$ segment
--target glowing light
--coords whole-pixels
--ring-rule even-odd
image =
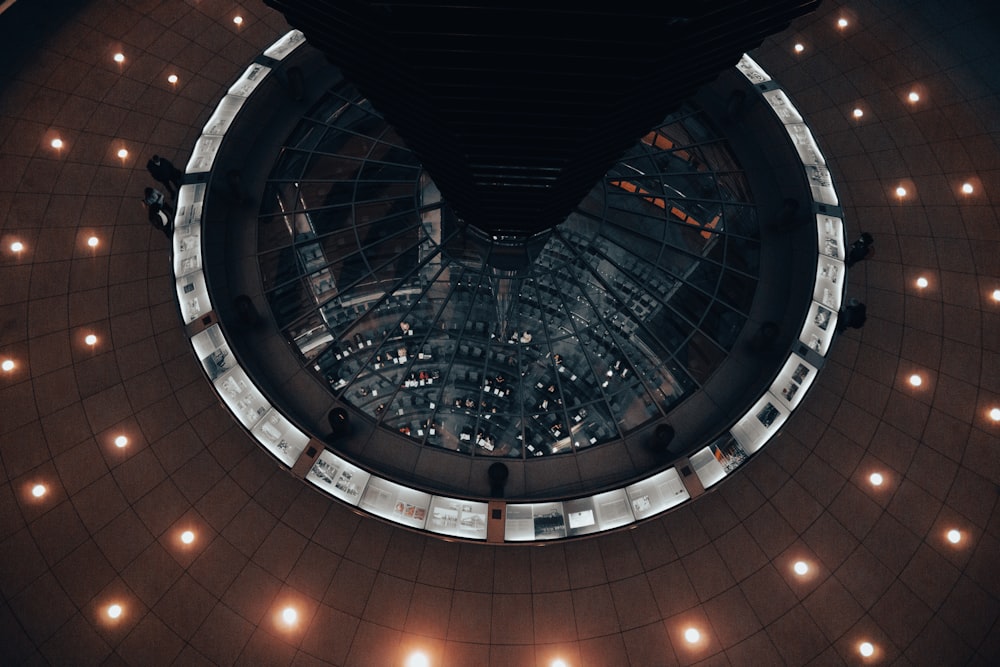
[[[234,25],[240,26],[243,22],[243,18],[240,15],[234,16],[233,21]]]
[[[560,659],[555,659],[550,663],[550,667],[568,667],[568,665],[564,660]]]
[[[114,443],[118,448],[123,448],[127,446],[128,442],[128,438],[124,435],[120,435],[115,438]]]
[[[89,346],[94,346],[97,342],[97,336],[93,334],[88,334],[85,338],[85,343]]]
[[[43,484],[37,484],[32,487],[31,492],[34,497],[39,498],[46,494],[47,488]]]
[[[178,77],[176,74],[172,74],[168,76],[168,82],[172,84],[176,84],[178,81]]]
[[[908,380],[910,385],[914,387],[918,387],[922,385],[923,381],[922,377],[917,374],[912,374]]]
[[[51,146],[56,149],[61,149],[64,145],[62,140],[58,138],[56,138],[51,141]]]
[[[839,28],[843,28],[847,27],[849,23],[847,19],[845,18],[842,18],[838,19],[837,24]]]
[[[873,655],[874,651],[874,646],[869,642],[862,642],[859,646],[859,651],[861,655],[865,657],[869,657]]]
[[[428,656],[424,653],[419,651],[415,651],[409,655],[405,663],[405,667],[429,667],[430,663]],[[555,666],[556,662],[554,661],[551,665]]]
[[[908,100],[913,103],[918,102],[920,99],[920,95],[915,91],[911,91],[908,95]]]
[[[994,421],[1000,421],[1000,407],[994,407],[989,411],[990,418]]]
[[[797,561],[793,567],[795,573],[800,576],[805,575],[809,571],[809,567],[807,563],[803,561]]]
[[[190,544],[194,542],[195,536],[193,532],[189,530],[187,530],[182,533],[180,537],[181,541],[185,544]],[[293,614],[294,616],[294,610],[291,610]],[[289,611],[289,608],[284,611]],[[292,621],[294,623],[294,617]]]
[[[870,475],[869,479],[870,483],[874,486],[881,486],[884,480],[882,474],[875,472]]]
[[[927,287],[929,285],[929,281],[924,277],[919,277],[916,281],[917,287],[922,289]]]
[[[10,359],[5,359],[0,366],[4,372],[8,372],[14,369],[15,365],[14,361]]]
[[[961,186],[961,191],[965,194],[972,194],[974,191],[974,187],[971,183],[967,182]]]
[[[111,604],[107,609],[107,614],[110,618],[115,619],[119,618],[121,615],[123,610],[120,604]]]
[[[992,298],[996,301],[1000,301],[1000,289],[995,289],[992,293]]]
[[[804,45],[800,43],[796,43],[793,48],[796,53],[802,53],[804,50]]]
[[[689,643],[695,643],[699,641],[701,637],[700,632],[695,628],[689,628],[685,630],[684,635],[685,640]]]
[[[853,113],[854,118],[858,119],[862,118],[864,114],[863,110],[859,108],[855,108],[852,113]]]
[[[10,250],[14,252],[21,252],[24,248],[23,242],[16,241],[10,244]]]
[[[116,63],[120,64],[124,62],[125,58],[125,57],[121,52],[114,54],[113,59]]]
[[[122,148],[117,152],[117,156],[121,159],[123,159],[123,160],[128,157],[128,150],[124,148]]]
[[[895,192],[898,197],[902,197],[906,196],[907,192],[906,188],[902,186],[900,186],[896,188]]]
[[[281,611],[281,616],[282,620],[285,624],[290,626],[295,624],[298,618],[298,613],[293,607],[287,607]]]
[[[961,541],[962,536],[960,530],[952,529],[948,531],[947,536],[948,541],[953,544],[956,544]]]
[[[87,245],[92,248],[96,248],[99,244],[99,240],[96,236],[92,236],[87,239]]]

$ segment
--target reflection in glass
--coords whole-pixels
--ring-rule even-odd
[[[725,359],[745,323],[754,294],[759,260],[757,223],[747,181],[728,146],[703,113],[689,103],[639,140],[561,225],[547,233],[519,242],[487,237],[462,223],[396,134],[351,86],[339,80],[290,134],[265,187],[258,228],[258,258],[263,284],[276,322],[309,367],[329,384],[330,391],[385,427],[424,444],[479,456],[526,457],[571,452],[614,440],[664,415],[706,381]]]

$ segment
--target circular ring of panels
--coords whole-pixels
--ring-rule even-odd
[[[495,457],[545,456],[598,445],[659,418],[712,375],[737,337],[752,301],[756,267],[756,223],[748,188],[727,148],[695,108],[685,107],[640,141],[551,236],[509,252],[500,238],[473,242],[393,130],[345,83],[334,87],[292,133],[266,185],[258,230],[260,271],[278,327],[337,396],[390,428],[430,446]],[[179,194],[173,241],[173,262],[179,308],[195,352],[210,382],[237,419],[269,453],[323,492],[371,514],[408,527],[466,539],[517,542],[566,538],[617,528],[661,513],[693,497],[680,472],[672,466],[626,486],[583,497],[540,503],[507,503],[436,495],[386,479],[324,447],[279,411],[238,363],[214,314],[203,268],[202,222],[207,180],[225,136],[254,90],[305,38],[291,30],[256,59],[223,97],[193,149]],[[846,247],[842,214],[825,158],[787,94],[746,54],[737,66],[780,120],[800,158],[812,195],[817,238],[814,296],[797,341],[769,387],[723,435],[690,456],[690,468],[702,489],[712,487],[741,465],[779,430],[810,388],[829,351],[844,295]]]

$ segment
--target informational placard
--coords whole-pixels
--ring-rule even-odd
[[[562,538],[567,536],[566,518],[563,511],[563,506],[561,502],[544,503],[508,504],[506,514],[505,539],[511,541],[548,540]]]
[[[832,206],[839,206],[839,200],[835,189],[830,171],[825,166],[815,165],[805,166],[805,171],[813,199],[816,203],[826,204]]]
[[[429,514],[426,524],[426,530],[440,534],[470,539],[485,540],[487,536],[487,518],[488,504],[484,502],[479,502],[468,500],[434,496],[431,500]]]
[[[689,460],[692,468],[699,478],[704,488],[709,488],[739,467],[748,459],[748,454],[734,437],[728,434],[717,439],[708,446],[691,456]]]
[[[842,304],[844,284],[845,269],[843,263],[821,255],[818,257],[813,299],[835,312],[839,312]]]
[[[780,428],[787,419],[790,411],[786,406],[768,391],[755,404],[751,410],[730,429],[731,434],[747,454],[752,454],[762,447]]]
[[[722,464],[715,456],[710,446],[706,446],[689,457],[690,464],[692,469],[698,477],[704,488],[708,488],[720,481],[727,475]]]
[[[173,259],[175,276],[181,277],[202,269],[201,238],[201,230],[200,225],[188,225],[181,227],[175,227],[172,237],[172,241],[174,248]]]
[[[588,497],[564,501],[563,506],[568,528],[568,536],[582,535],[600,531],[609,530],[634,522],[634,518],[630,507],[629,500],[624,489],[617,489]]]
[[[272,407],[260,391],[241,367],[237,366],[215,379],[213,383],[222,400],[236,417],[246,428],[251,429]]]
[[[346,461],[328,450],[323,450],[306,476],[307,480],[336,498],[353,506],[357,506],[361,500],[362,495],[371,476],[368,472]]]
[[[431,498],[430,494],[413,489],[372,475],[362,495],[359,507],[375,515],[397,523],[420,529],[424,528],[426,521]]]
[[[246,98],[251,94],[270,72],[271,68],[260,63],[252,63],[244,72],[236,82],[232,85],[228,91],[228,96]]]
[[[762,95],[782,123],[786,125],[803,122],[803,118],[793,104],[785,92],[779,89],[764,92]]]
[[[252,429],[252,434],[264,447],[289,467],[293,466],[308,443],[309,437],[296,427],[273,407],[264,416]]]
[[[203,135],[197,140],[192,155],[186,166],[186,173],[191,174],[210,172],[215,158],[221,145],[223,137],[214,135]]]
[[[826,355],[834,335],[838,317],[838,312],[829,307],[818,302],[813,301],[799,337],[799,340],[822,356]]]
[[[281,61],[302,44],[305,43],[305,36],[300,30],[291,30],[271,45],[268,49],[264,51],[264,55],[275,60]]]
[[[651,516],[667,510],[689,499],[690,495],[684,485],[676,468],[670,468],[646,479],[635,483],[625,488],[626,493],[630,503],[632,513],[637,520]]]
[[[176,211],[174,218],[174,229],[176,234],[178,228],[190,226],[201,226],[202,212],[206,190],[206,184],[202,183],[196,184],[183,184],[178,191]]]
[[[844,261],[846,257],[846,246],[843,220],[838,217],[821,214],[816,214],[819,249],[820,254],[833,259]]]
[[[776,397],[789,409],[795,409],[815,379],[818,370],[803,358],[796,354],[792,354],[786,361],[771,387],[770,391]]]
[[[184,323],[189,324],[212,310],[203,270],[195,270],[188,274],[177,278],[176,287],[178,302]]]
[[[805,165],[825,165],[826,161],[814,137],[808,127],[803,123],[792,123],[785,126],[787,132],[804,166]]]
[[[747,54],[743,54],[736,66],[739,71],[753,84],[758,84],[771,81],[771,78],[762,67]]]
[[[226,95],[220,102],[204,127],[202,135],[222,136],[227,132],[240,109],[246,101],[245,97],[230,95]]]
[[[215,380],[238,365],[218,324],[215,324],[192,336],[191,342],[197,356],[210,380]]]

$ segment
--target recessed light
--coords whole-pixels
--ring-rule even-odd
[[[802,53],[804,50],[804,45],[800,43],[796,43],[793,48],[796,53]]]
[[[56,149],[61,149],[64,145],[62,140],[58,138],[54,138],[50,143],[51,146]]]
[[[0,366],[4,372],[12,371],[15,367],[15,362],[10,359],[5,359]]]
[[[180,537],[181,541],[185,544],[190,544],[194,542],[195,536],[193,531],[187,530],[182,533]]]
[[[89,346],[94,346],[97,342],[97,336],[93,334],[89,334],[84,339],[85,343]]]
[[[41,484],[36,484],[32,487],[31,492],[34,497],[39,498],[43,496],[47,491],[46,485]]]
[[[874,486],[880,486],[884,480],[882,474],[875,472],[870,475],[869,478],[870,483]]]
[[[407,657],[405,667],[429,667],[430,661],[427,655],[420,651],[415,651]],[[552,667],[555,667],[561,662],[563,667],[565,667],[565,663],[561,661],[557,660],[552,662]]]
[[[99,240],[97,236],[92,236],[87,239],[87,245],[92,248],[96,248],[99,244]]]
[[[24,244],[19,241],[13,241],[10,246],[10,250],[14,252],[21,252],[24,248]]]
[[[112,619],[116,619],[120,617],[123,610],[120,604],[112,604],[107,608],[106,612],[108,616]]]
[[[862,642],[859,646],[859,651],[861,655],[865,657],[869,657],[873,655],[874,651],[874,646],[869,642]]]
[[[917,287],[922,289],[927,287],[929,284],[927,278],[920,276],[916,281]]]
[[[243,17],[238,15],[233,17],[233,23],[239,26],[243,23]]]
[[[128,154],[129,154],[127,149],[123,148],[117,151],[117,155],[120,159],[124,159],[127,158]]]
[[[170,74],[167,79],[169,83],[174,84],[178,83],[178,76],[175,74]]]
[[[113,59],[116,63],[120,64],[124,62],[125,58],[125,57],[121,52],[114,54]]]
[[[796,574],[802,576],[809,572],[809,567],[807,563],[803,561],[798,561],[794,563],[793,569]]]
[[[849,23],[847,19],[845,18],[842,18],[838,19],[837,24],[839,28],[843,28],[847,27]]]
[[[114,442],[115,446],[119,448],[123,448],[127,446],[128,442],[128,438],[124,435],[120,435],[115,438]]]
[[[920,94],[915,91],[911,91],[908,95],[908,100],[912,103],[918,102],[920,99]]]
[[[685,640],[689,643],[695,643],[699,641],[701,636],[699,631],[695,628],[687,628],[684,633]]]
[[[961,541],[962,535],[960,531],[955,529],[950,529],[947,533],[946,537],[950,543],[955,544],[959,543]]]
[[[961,191],[965,194],[972,194],[974,191],[974,186],[970,182],[965,182],[961,187]]]
[[[908,379],[909,384],[914,387],[918,387],[922,385],[923,381],[922,377],[917,374],[912,374]]]
[[[902,197],[906,196],[907,192],[906,188],[902,186],[900,186],[896,188],[895,192],[898,197]]]
[[[1000,301],[1000,289],[995,289],[992,293],[992,298],[996,301]]]
[[[555,659],[550,663],[550,667],[568,667],[568,665],[564,660],[560,659]]]
[[[298,612],[292,607],[287,607],[281,611],[281,616],[282,620],[285,624],[290,626],[295,624],[298,618]]]
[[[860,108],[855,108],[852,113],[853,113],[854,118],[855,118],[859,119],[863,117],[864,113],[862,109]]]
[[[994,407],[989,411],[990,418],[994,421],[1000,421],[1000,407]]]

